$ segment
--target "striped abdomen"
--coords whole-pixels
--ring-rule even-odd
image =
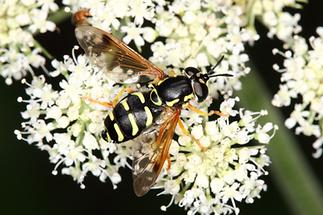
[[[140,135],[142,131],[153,124],[158,116],[162,113],[163,107],[155,105],[150,98],[150,92],[140,93],[142,92],[136,92],[128,95],[119,102],[112,111],[110,111],[104,122],[106,129],[102,134],[103,138],[108,141],[112,141],[118,143],[124,142],[132,139]]]

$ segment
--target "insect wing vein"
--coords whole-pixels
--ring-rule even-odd
[[[76,27],[75,32],[76,37],[80,45],[84,50],[90,58],[92,62],[96,65],[101,68],[105,68],[109,72],[113,71],[116,67],[120,67],[120,70],[116,70],[118,74],[119,72],[120,80],[124,80],[131,77],[132,78],[136,75],[140,76],[142,75],[149,76],[152,80],[157,78],[162,79],[166,77],[165,73],[149,61],[133,50],[120,40],[109,33],[97,28],[87,24],[83,24]]]
[[[133,170],[133,184],[134,190],[137,196],[142,196],[147,193],[154,184],[159,175],[168,156],[169,150],[173,137],[176,126],[179,119],[180,109],[176,108],[168,108],[166,111],[168,117],[160,124],[156,127],[154,132],[149,132],[146,136],[141,138],[137,143],[138,143],[137,147],[134,151]]]

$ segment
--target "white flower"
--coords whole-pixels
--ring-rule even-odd
[[[53,31],[55,28],[55,24],[48,20],[48,14],[58,9],[58,7],[53,0],[41,1],[29,1],[7,0],[1,1],[0,20],[0,65],[1,69],[0,73],[5,79],[6,84],[11,84],[13,79],[18,80],[22,79],[28,72],[33,74],[32,67],[38,68],[44,66],[45,62],[45,58],[41,54],[41,50],[37,46],[33,34],[38,32],[43,33],[47,31]]]
[[[222,102],[220,106],[220,111],[225,114],[232,115],[230,116],[234,116],[239,113],[238,112],[237,110],[233,110],[234,104],[235,106],[235,101],[239,101],[239,98],[235,97],[237,98],[231,99],[232,98],[225,100],[227,101]]]
[[[19,97],[18,101],[27,103],[27,108],[22,114],[26,122],[22,123],[22,131],[15,130],[18,139],[23,139],[30,144],[36,144],[39,148],[48,152],[50,156],[50,161],[56,164],[52,174],[57,174],[60,168],[62,173],[70,175],[84,188],[83,181],[88,172],[90,172],[104,181],[108,178],[113,182],[114,189],[121,179],[118,173],[119,166],[125,166],[127,157],[131,156],[131,153],[127,152],[127,147],[121,150],[116,148],[122,147],[121,145],[115,146],[104,142],[100,135],[104,128],[103,121],[107,112],[89,103],[80,97],[84,96],[102,98],[109,100],[115,95],[117,88],[112,86],[112,82],[108,80],[103,71],[99,71],[98,68],[89,65],[88,59],[81,55],[76,58],[73,51],[73,58],[66,56],[64,62],[53,62],[57,70],[53,71],[65,75],[65,78],[60,83],[61,90],[54,90],[51,85],[46,83],[43,76],[35,77],[26,90],[27,95],[31,98],[25,100]],[[117,150],[121,159],[110,162],[108,156]],[[93,151],[99,151],[99,154],[94,155]]]
[[[170,152],[172,163],[168,175],[162,173],[162,178],[157,181],[157,186],[164,189],[163,194],[170,194],[175,203],[187,209],[189,213],[198,212],[206,214],[216,213],[223,214],[230,212],[239,212],[236,202],[252,202],[255,197],[259,198],[261,191],[266,189],[266,185],[260,177],[266,173],[263,168],[269,164],[269,159],[266,155],[264,145],[249,149],[248,144],[253,138],[261,143],[268,143],[276,129],[270,122],[262,126],[256,124],[256,119],[265,114],[264,111],[254,112],[233,109],[239,98],[229,98],[221,103],[220,108],[225,114],[214,121],[208,121],[207,117],[200,117],[199,121],[192,123],[189,129],[195,141],[188,136],[183,135],[180,130],[175,130],[179,136],[177,141],[173,140]],[[103,122],[108,110],[96,107],[82,98],[88,96],[111,101],[113,97],[120,89],[111,82],[104,71],[90,65],[84,56],[75,57],[73,49],[73,58],[65,57],[64,62],[56,64],[62,66],[56,67],[64,74],[65,79],[60,82],[61,89],[56,91],[46,82],[43,76],[35,77],[26,90],[29,99],[18,98],[18,101],[26,103],[27,108],[23,115],[26,122],[22,123],[22,131],[15,130],[18,139],[22,139],[31,144],[36,144],[40,149],[49,152],[50,161],[55,164],[53,174],[61,173],[70,175],[85,189],[84,180],[89,172],[103,181],[109,178],[115,189],[121,178],[118,172],[120,167],[130,166],[128,160],[132,155],[131,143],[117,144],[104,141],[99,134],[104,128]],[[199,107],[206,111],[211,103],[207,101]],[[187,124],[189,112],[181,116]],[[229,117],[241,117],[240,121],[234,121]],[[115,155],[112,162],[109,158],[111,154]],[[200,145],[196,144],[195,140],[200,141]],[[189,186],[188,190],[182,189]],[[164,205],[163,210],[168,209]],[[211,189],[212,193],[206,191]]]
[[[173,1],[141,0],[131,1],[127,0],[119,1],[116,0],[106,1],[95,0],[91,2],[90,12],[93,18],[89,20],[91,24],[108,31],[123,33],[125,35],[122,38],[125,43],[129,43],[133,41],[139,49],[147,43],[151,43],[151,50],[154,52],[150,59],[151,61],[162,68],[169,66],[177,68],[182,67],[193,66],[201,68],[204,72],[206,67],[214,65],[221,56],[226,55],[220,66],[216,70],[217,73],[229,73],[235,76],[229,79],[221,77],[212,80],[211,92],[211,96],[218,97],[217,91],[223,94],[231,95],[233,91],[241,88],[239,78],[247,74],[250,69],[244,64],[248,61],[248,57],[244,52],[244,43],[250,41],[254,41],[254,36],[248,30],[244,29],[244,23],[242,17],[243,8],[230,1],[222,1],[218,3],[207,2],[203,3],[198,0],[194,1]],[[62,2],[67,6],[68,10],[75,11],[79,9],[88,7],[88,0],[74,1],[68,1],[66,0]]]
[[[264,143],[268,144],[272,137],[274,136],[275,132],[278,128],[279,127],[275,127],[272,123],[266,123],[263,127],[259,127],[259,125],[256,130],[256,137],[255,137],[260,143]],[[268,132],[270,131],[272,130],[274,131],[273,134],[269,135]]]
[[[317,151],[314,153],[313,152],[313,157],[318,158],[322,155],[323,151],[322,147],[323,145],[323,137],[318,138],[313,144],[313,148]]]
[[[281,73],[281,82],[279,91],[275,95],[272,102],[274,106],[290,106],[292,105],[291,101],[297,101],[288,119],[285,121],[285,125],[289,128],[295,128],[295,133],[318,138],[317,143],[323,135],[322,132],[323,126],[322,122],[323,114],[323,89],[322,85],[323,75],[323,65],[322,61],[323,51],[323,36],[321,28],[317,28],[318,37],[312,37],[309,39],[310,47],[308,47],[304,38],[298,36],[294,36],[291,49],[283,53],[274,48],[273,52],[280,54],[285,58],[283,66],[281,69],[278,65],[274,65],[274,69]],[[317,158],[321,153],[322,148],[320,144],[314,144],[316,152],[313,154]]]
[[[83,146],[88,150],[92,150],[99,149],[99,146],[97,141],[95,137],[89,132],[85,132],[83,142]]]
[[[239,3],[245,11],[244,12],[249,25],[253,29],[255,28],[254,23],[256,18],[258,19],[269,29],[268,36],[271,37],[275,36],[279,39],[286,42],[290,41],[291,37],[301,31],[301,26],[297,23],[300,19],[300,14],[295,14],[293,15],[283,10],[287,7],[296,8],[302,7],[301,3],[304,3],[304,1],[296,0],[256,0],[251,3],[247,1],[243,1],[235,0],[235,2]]]
[[[252,203],[255,198],[260,198],[260,192],[267,188],[261,176],[268,174],[263,168],[269,165],[270,161],[268,157],[265,153],[267,149],[263,146],[248,147],[248,143],[253,139],[257,140],[261,143],[267,144],[277,129],[272,123],[268,123],[263,126],[255,123],[258,118],[265,114],[263,112],[253,113],[249,111],[239,111],[231,112],[236,118],[238,114],[242,118],[250,118],[248,125],[245,119],[243,123],[238,123],[222,117],[215,121],[211,121],[203,122],[204,127],[200,124],[192,126],[191,133],[200,143],[206,149],[202,150],[195,141],[188,137],[179,137],[177,144],[175,140],[172,144],[176,144],[177,151],[176,155],[171,156],[172,164],[170,169],[157,184],[156,187],[165,189],[160,194],[168,194],[172,195],[171,203],[167,206],[162,206],[162,210],[166,210],[169,205],[173,202],[188,210],[188,214],[200,213],[201,214],[220,214],[233,213],[238,214],[239,212],[236,202],[243,202]],[[233,109],[235,99],[231,99],[224,101],[221,105],[226,106],[228,103],[233,102],[231,109]],[[268,133],[272,131],[272,135]],[[244,136],[245,140],[241,140]]]
[[[219,214],[238,213],[239,209],[235,202],[253,202],[254,198],[259,198],[261,191],[267,189],[262,176],[268,173],[263,169],[270,163],[265,146],[271,139],[277,128],[269,122],[263,126],[256,124],[258,118],[265,115],[265,111],[255,112],[234,108],[238,98],[230,98],[234,91],[241,88],[240,77],[248,74],[250,70],[245,64],[249,58],[244,52],[244,43],[252,41],[257,37],[245,27],[244,8],[232,1],[207,2],[183,0],[167,1],[147,0],[143,1],[117,0],[106,1],[94,0],[89,4],[89,0],[63,0],[67,11],[73,11],[90,6],[91,17],[89,21],[92,25],[116,34],[123,33],[123,41],[127,43],[133,42],[139,50],[149,44],[153,52],[150,60],[161,68],[174,67],[174,74],[182,74],[181,68],[189,66],[199,67],[204,73],[224,55],[223,60],[214,73],[232,74],[233,78],[219,77],[212,79],[208,82],[210,95],[201,105],[193,101],[193,105],[206,112],[219,93],[225,95],[225,100],[220,105],[220,113],[216,120],[209,121],[209,118],[183,109],[181,116],[192,136],[185,136],[178,127],[170,151],[170,157],[172,164],[167,175],[164,170],[157,181],[156,187],[163,189],[162,194],[170,194],[172,198],[171,202],[185,208],[189,214],[199,213],[204,214]],[[64,62],[52,61],[54,69],[51,74],[57,75],[62,74],[65,78],[59,82],[59,89],[55,90],[50,84],[46,83],[44,76],[36,77],[28,86],[26,92],[28,99],[18,99],[26,104],[26,110],[22,114],[25,120],[20,131],[15,131],[17,137],[48,152],[50,161],[55,164],[53,174],[61,173],[70,175],[84,188],[84,181],[89,172],[103,181],[109,178],[114,188],[122,180],[118,172],[120,167],[130,167],[129,160],[132,156],[130,143],[116,144],[104,141],[100,135],[103,128],[107,110],[94,104],[87,102],[87,97],[103,101],[111,101],[120,89],[103,70],[89,64],[87,57],[80,55],[76,57],[73,50],[72,57],[64,56]],[[250,140],[255,140],[263,144],[255,147],[249,146]],[[39,21],[35,25],[46,26],[46,23]],[[161,210],[166,210],[168,206],[162,206]]]
[[[133,40],[134,41],[136,45],[140,47],[144,45],[145,43],[142,37],[143,30],[135,25],[136,24],[131,24],[133,25],[125,26],[121,27],[121,31],[125,33],[125,38],[124,36],[123,40],[125,43],[129,43]]]

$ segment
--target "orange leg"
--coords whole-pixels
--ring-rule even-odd
[[[93,99],[89,97],[83,96],[82,99],[84,99],[92,103],[100,105],[106,107],[111,108],[115,107],[115,106],[119,101],[122,96],[125,92],[130,93],[134,91],[130,88],[124,88],[120,90],[116,96],[112,101],[113,102],[103,102]]]
[[[100,105],[105,107],[110,108],[114,107],[112,103],[113,102],[104,102],[96,100],[92,98],[85,96],[80,97],[85,100],[86,100],[91,103]]]
[[[205,151],[206,149],[199,141],[199,140],[195,138],[195,137],[191,135],[189,131],[185,128],[183,121],[180,118],[178,122],[179,127],[183,133],[185,135],[191,137],[194,142],[200,147],[201,151]]]
[[[170,156],[168,153],[167,158],[167,171],[169,171],[171,167],[171,163]]]
[[[126,88],[123,88],[121,89],[113,100],[112,103],[113,107],[118,103],[120,99],[126,91],[128,94],[133,92],[133,89],[129,87]]]
[[[206,112],[199,109],[190,104],[189,105],[188,103],[187,108],[190,110],[202,116],[209,116],[216,115],[226,117],[230,116],[226,113],[223,113],[219,111],[215,110],[211,110],[210,112]]]

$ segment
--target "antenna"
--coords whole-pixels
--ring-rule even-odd
[[[219,76],[229,77],[233,77],[234,75],[228,73],[216,74],[215,75],[215,71],[214,71],[217,66],[221,63],[224,58],[224,55],[222,55],[218,61],[210,70],[210,72],[209,70],[207,74],[209,79],[210,78],[211,78]]]
[[[219,76],[229,77],[233,77],[234,75],[228,73],[225,73],[221,74],[216,74],[210,75],[207,77],[211,78]]]
[[[216,64],[211,68],[207,74],[209,75],[214,73],[216,71],[214,71],[217,66],[221,63],[224,58],[224,55],[222,55]]]

